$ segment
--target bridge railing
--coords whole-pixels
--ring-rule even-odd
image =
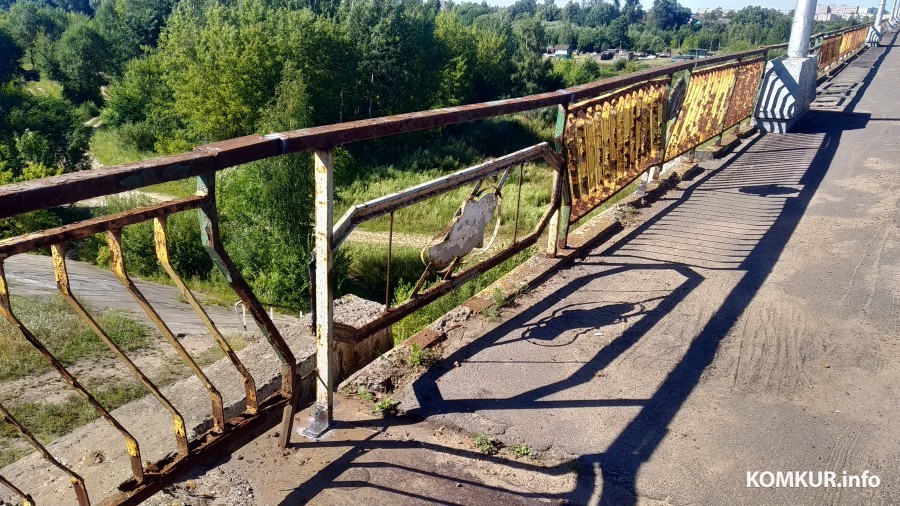
[[[818,57],[818,69],[820,73],[827,72],[830,68],[855,52],[864,45],[871,24],[861,24],[841,30],[813,35],[814,50]]]
[[[359,224],[378,218],[390,219],[386,264],[391,269],[394,214],[414,205],[427,206],[429,199],[468,189],[449,225],[422,249],[423,273],[405,300],[393,304],[388,273],[384,310],[374,320],[345,339],[354,342],[392,324],[538,242],[547,233],[549,255],[565,247],[568,228],[648,171],[711,141],[752,116],[769,47],[739,53],[680,62],[552,92],[518,98],[371,119],[267,135],[252,135],[198,147],[192,152],[109,168],[68,174],[0,187],[0,219],[171,181],[197,178],[197,194],[0,241],[0,314],[16,328],[66,382],[119,433],[132,471],[109,502],[135,503],[157,491],[203,459],[225,453],[281,421],[280,445],[289,443],[293,415],[300,406],[296,358],[223,246],[217,225],[215,174],[225,169],[284,154],[312,151],[315,169],[315,283],[314,296],[317,378],[316,414],[310,434],[326,429],[332,418],[334,335],[332,265],[338,247]],[[392,195],[356,205],[334,224],[333,149],[340,145],[554,106],[558,108],[556,146],[538,144]],[[53,256],[57,285],[63,298],[172,417],[176,452],[150,465],[144,464],[140,444],[15,315],[2,265],[7,257],[49,247]],[[78,300],[66,274],[66,243],[102,233],[111,251],[113,272],[208,392],[211,428],[191,440],[186,435],[183,416],[122,350],[107,335]],[[201,239],[207,252],[259,326],[282,365],[281,389],[258,401],[254,380],[169,262],[166,222],[169,215],[196,211],[201,225]],[[158,260],[243,379],[247,403],[241,415],[225,419],[221,395],[128,276],[121,241],[122,229],[152,221]],[[521,193],[525,164],[547,166],[553,174],[549,200],[530,212],[538,216],[531,230],[520,230]],[[0,415],[53,466],[70,476],[79,503],[88,504],[88,488],[75,470],[56,458],[2,405]],[[844,38],[854,51],[861,43],[856,31],[844,31],[823,40],[842,40],[840,50],[827,49],[829,58],[844,54]],[[506,207],[506,220],[514,222],[506,240],[495,243],[504,214],[502,198],[515,199],[515,207]],[[27,501],[28,495],[3,478],[0,482]]]

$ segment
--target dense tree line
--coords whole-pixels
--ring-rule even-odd
[[[520,0],[505,9],[481,3],[419,0],[0,0],[0,184],[86,168],[89,131],[82,123],[100,111],[104,129],[114,129],[125,143],[146,153],[163,154],[188,150],[194,145],[252,133],[263,133],[529,94],[582,83],[631,68],[625,61],[603,68],[591,59],[551,61],[543,56],[548,45],[568,44],[584,52],[618,47],[659,52],[683,47],[732,48],[786,41],[791,19],[772,10],[750,7],[735,14],[729,23],[695,17],[675,0],[656,0],[646,13],[638,0],[587,0],[558,7],[551,1]],[[254,286],[268,301],[289,305],[305,304],[312,206],[309,156],[297,155],[251,164],[221,180],[222,229],[233,255]],[[380,152],[395,158],[406,151],[413,165],[430,163],[424,151],[443,149],[455,152],[434,155],[448,168],[473,161],[475,137],[434,149],[425,134],[386,144],[376,142],[337,151],[337,175],[344,180],[365,177],[366,168],[380,163]],[[213,268],[198,245],[196,222],[173,219],[176,264],[189,276],[208,277]],[[155,273],[149,228],[130,227],[126,236],[136,273]],[[39,77],[62,85],[62,99],[27,92],[25,82]],[[46,214],[0,225],[0,234],[17,233],[56,219]]]

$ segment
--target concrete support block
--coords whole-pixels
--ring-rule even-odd
[[[781,57],[767,63],[754,115],[757,127],[766,132],[773,133],[785,133],[809,110],[810,104],[815,97],[817,70],[817,58],[795,58]]]

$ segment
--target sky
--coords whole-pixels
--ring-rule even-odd
[[[679,0],[680,4],[692,9],[721,7],[728,9],[739,9],[749,5],[754,5],[781,10],[794,9],[797,0]],[[877,7],[879,0],[819,0],[819,4],[826,5],[855,5],[867,7]],[[516,0],[487,0],[487,3],[491,5],[506,6],[511,4]],[[641,0],[646,10],[652,5],[652,0]],[[563,6],[568,0],[556,0],[557,5]],[[888,10],[893,4],[893,0],[886,1]]]

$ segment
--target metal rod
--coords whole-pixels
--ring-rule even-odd
[[[126,448],[130,461],[132,473],[136,481],[141,482],[144,476],[139,445],[137,441],[80,383],[15,315],[12,309],[2,259],[0,259],[0,314],[16,327],[28,343],[32,345],[40,354],[74,390],[86,400],[104,420],[120,433],[125,441]]]
[[[180,291],[221,349],[241,376],[245,387],[246,403],[246,413],[255,414],[258,409],[258,404],[255,380],[243,364],[225,338],[192,292],[186,285],[171,264],[166,229],[166,217],[158,217],[153,220],[155,246],[158,259],[168,275]]]
[[[79,475],[69,468],[58,461],[7,409],[1,402],[0,404],[0,416],[10,425],[16,430],[18,434],[40,453],[42,457],[52,465],[60,470],[68,476],[75,492],[79,506],[89,506],[90,503],[87,491],[83,480]],[[4,480],[7,485],[11,487],[15,492],[19,490]],[[25,497],[21,492],[20,496]]]
[[[392,211],[389,218],[389,228],[388,245],[387,258],[386,273],[385,296],[385,307],[390,310],[391,302],[390,296],[391,274],[392,248],[393,237],[394,217],[394,212]]]
[[[153,322],[164,338],[198,379],[207,391],[211,400],[212,410],[213,428],[216,433],[225,431],[224,409],[221,395],[216,388],[186,350],[175,335],[138,288],[131,279],[126,270],[121,241],[121,230],[114,229],[107,232],[107,243],[109,247],[111,258],[111,268],[116,276],[129,292],[133,298]]]
[[[520,164],[519,168],[520,168],[519,178],[518,185],[517,204],[515,214],[513,243],[515,243],[517,239],[517,234],[518,230],[520,209],[522,188],[523,183],[524,171],[524,164]]]
[[[67,271],[64,243],[51,246],[51,248],[57,287],[62,297],[72,309],[93,331],[156,399],[168,410],[173,420],[174,432],[179,456],[184,457],[189,453],[189,446],[186,435],[184,417],[160,391],[157,387],[137,366],[109,336],[74,296]]]
[[[33,498],[14,485],[1,475],[0,476],[0,485],[4,486],[10,490],[22,500],[22,506],[33,506],[34,502]]]

